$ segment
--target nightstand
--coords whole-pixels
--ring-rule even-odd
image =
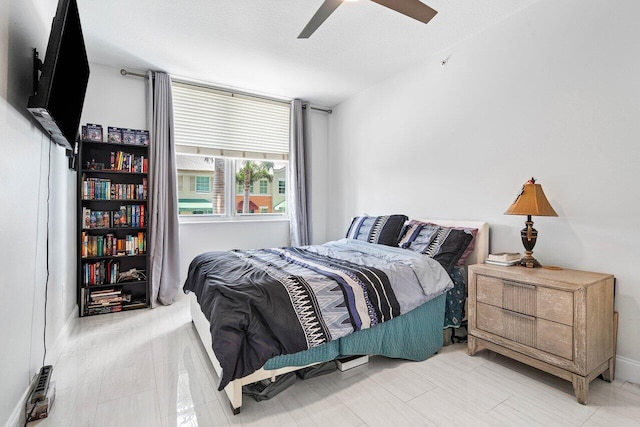
[[[601,373],[606,381],[613,381],[615,356],[614,341],[614,275],[571,270],[553,270],[541,268],[505,267],[482,264],[469,266],[469,287],[468,310],[469,323],[468,352],[471,356],[483,348],[491,350],[572,382],[578,403],[586,404],[590,382]]]

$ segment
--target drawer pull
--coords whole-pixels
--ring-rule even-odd
[[[503,296],[502,307],[513,312],[515,312],[531,316],[535,316],[536,312],[536,287],[529,285],[514,282],[504,281],[503,284]]]
[[[536,324],[535,319],[529,316],[518,313],[508,311],[504,311],[504,337],[511,340],[531,347],[535,347],[536,337]]]
[[[535,290],[536,287],[534,285],[530,285],[522,283],[509,281],[504,281],[502,282],[506,285],[518,287],[522,288],[526,288],[531,290]]]
[[[522,318],[533,322],[534,320],[535,322],[535,317],[520,313],[511,311],[506,311],[506,313],[508,313],[510,315]]]

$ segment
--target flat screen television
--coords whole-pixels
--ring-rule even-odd
[[[90,70],[87,57],[76,0],[59,0],[48,43],[44,63],[41,63],[37,57],[37,51],[34,50],[34,79],[38,79],[36,68],[41,68],[41,73],[36,85],[34,80],[34,95],[29,97],[27,108],[54,142],[68,149],[73,151],[78,132]]]

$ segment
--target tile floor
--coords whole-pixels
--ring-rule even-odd
[[[271,400],[258,402],[245,398],[242,413],[232,416],[225,394],[216,391],[217,378],[191,325],[187,298],[182,296],[173,306],[154,309],[83,318],[63,354],[54,364],[53,379],[57,384],[56,400],[49,418],[29,425],[42,427],[49,426],[224,426],[228,425],[259,426],[469,426],[496,425],[533,426],[623,426],[640,425],[640,386],[621,381],[610,384],[598,379],[591,384],[588,405],[582,406],[575,401],[570,383],[484,350],[475,357],[468,356],[464,345],[451,345],[424,362],[410,362],[373,357],[368,364],[343,373],[337,372],[316,379],[301,380]]]

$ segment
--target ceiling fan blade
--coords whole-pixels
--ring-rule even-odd
[[[418,0],[370,0],[376,3],[380,4],[407,16],[415,19],[426,24],[437,14],[437,11]]]
[[[317,29],[335,10],[344,0],[325,0],[305,27],[297,38],[300,39],[306,39],[310,37]]]

